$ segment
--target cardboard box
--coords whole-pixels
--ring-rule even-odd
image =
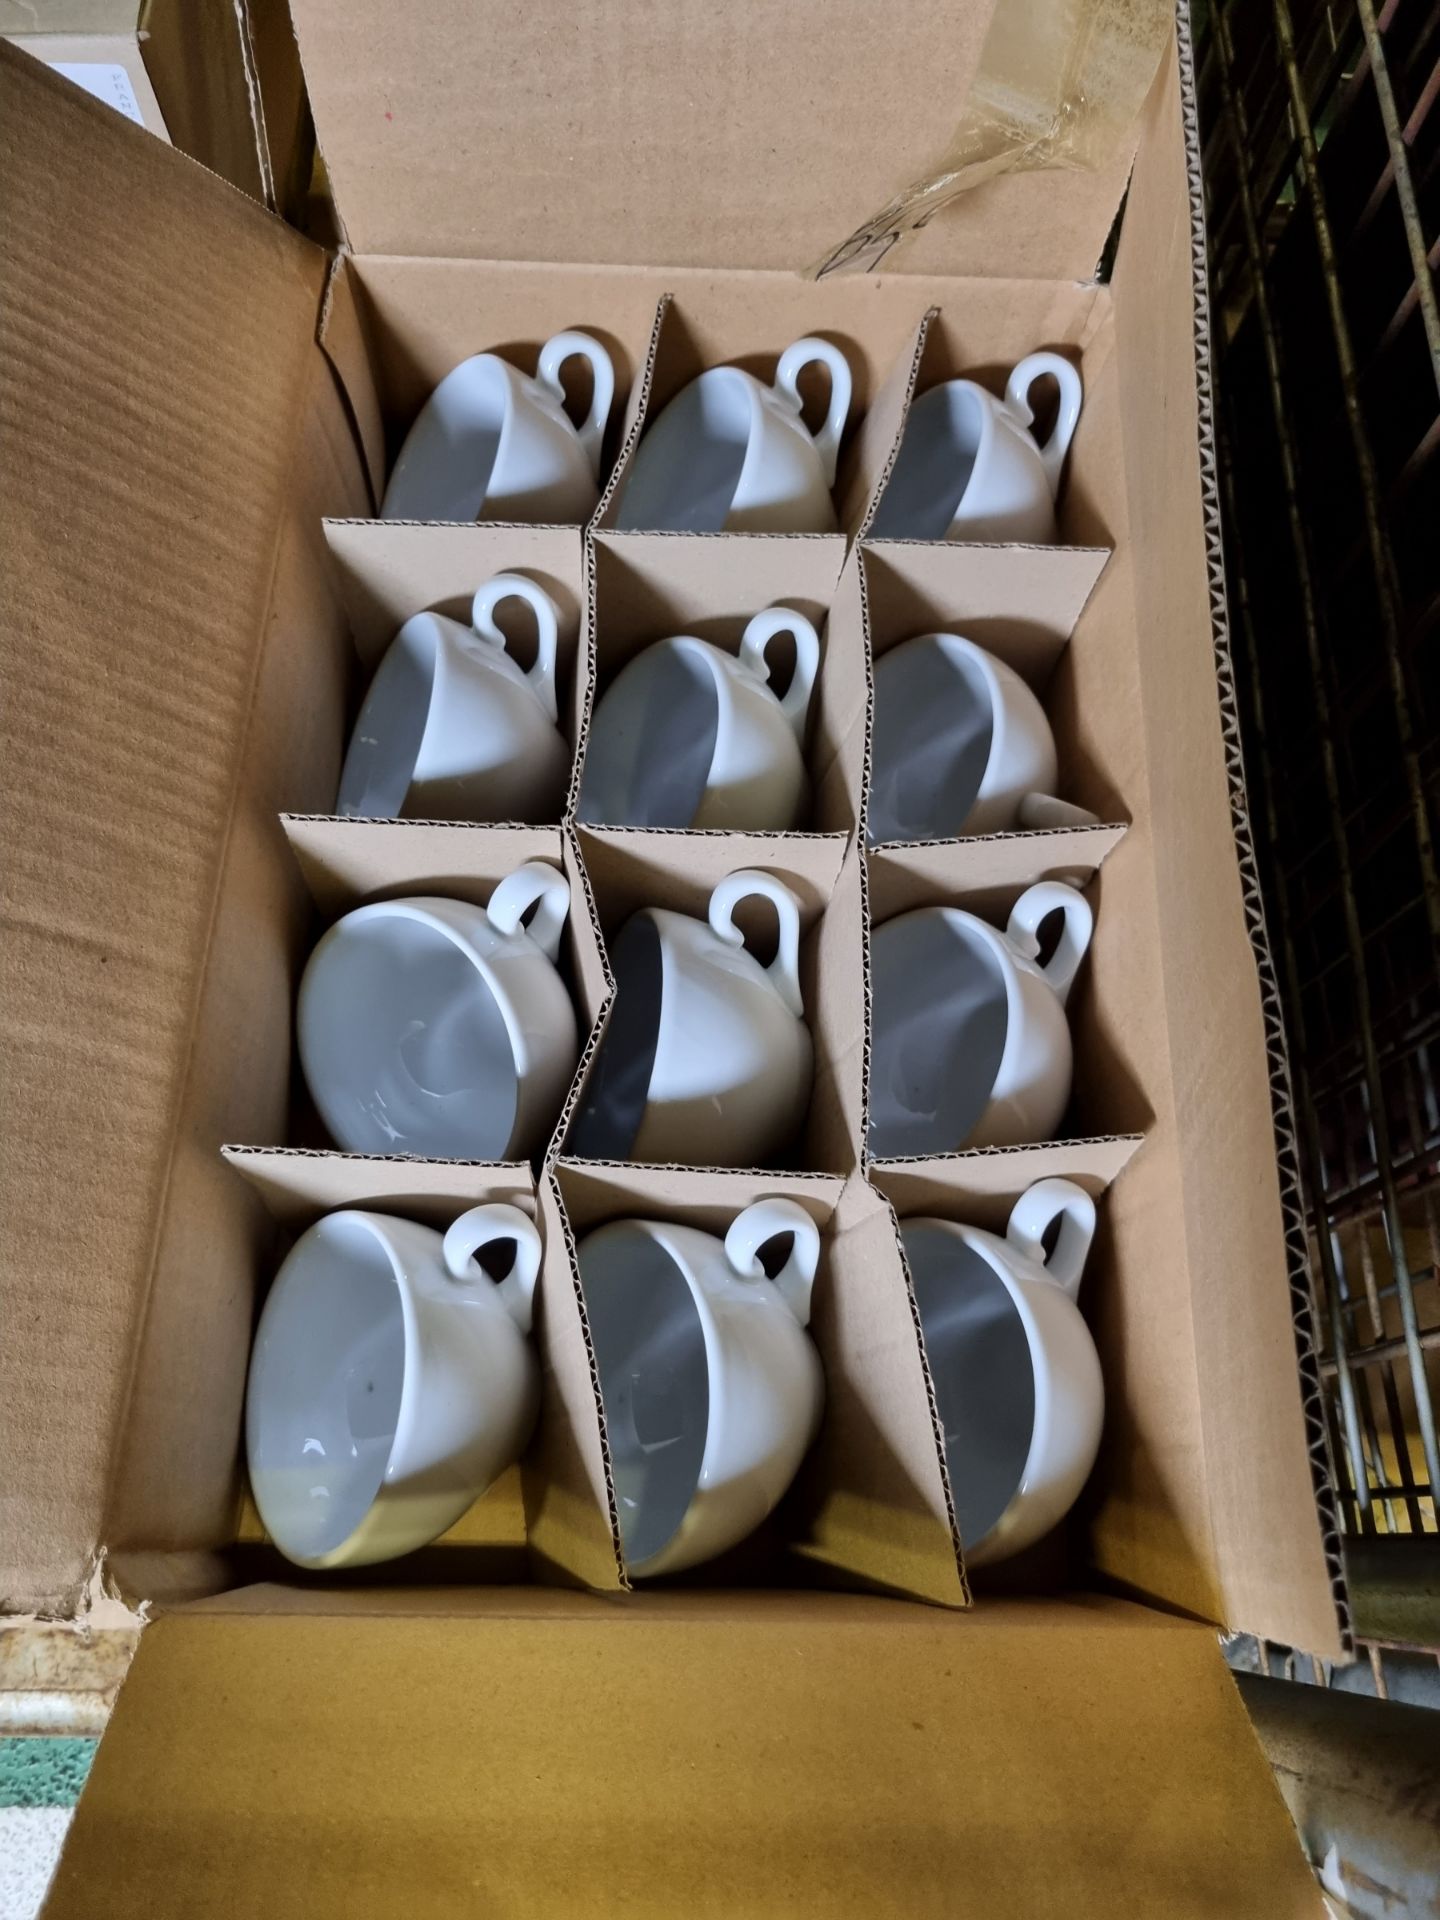
[[[293,214],[307,188],[313,150],[299,61],[284,0],[0,0],[0,34],[268,206]]]
[[[7,1606],[73,1610],[95,1568],[153,1610],[61,1864],[51,1912],[795,1914],[1318,1914],[1318,1898],[1215,1644],[1220,1623],[1336,1654],[1338,1592],[1318,1505],[1324,1443],[1290,1294],[1305,1251],[1275,1132],[1287,1115],[1229,692],[1209,443],[1202,243],[1185,25],[1144,110],[1113,283],[1089,283],[1129,168],[999,179],[924,231],[913,272],[811,283],[792,276],[940,149],[978,54],[989,10],[798,4],[746,13],[592,7],[556,17],[298,0],[294,12],[322,145],[351,250],[337,261],[20,55],[0,47],[8,348],[0,364],[23,483],[4,522],[10,861],[4,1143],[8,1333],[0,1357]],[[1058,553],[1035,557],[775,538],[760,597],[829,595],[814,830],[769,843],[814,889],[811,963],[827,1078],[804,1158],[790,1173],[363,1160],[293,1145],[291,996],[320,906],[425,880],[484,889],[507,830],[326,822],[362,665],[418,591],[413,543],[435,541],[438,598],[495,558],[504,529],[364,530],[400,435],[432,383],[462,354],[499,344],[524,364],[565,324],[603,333],[628,396],[597,531],[525,530],[514,546],[573,596],[576,753],[598,670],[657,607],[735,627],[706,546],[605,530],[648,409],[708,360],[764,364],[807,330],[841,337],[856,367],[857,411],[838,490],[847,535],[864,530],[918,381],[958,368],[996,373],[1042,343],[1079,354],[1087,384]],[[542,1226],[545,1405],[536,1447],[443,1543],[374,1580],[296,1578],[247,1524],[238,1470],[240,1400],[253,1317],[284,1234],[347,1200],[446,1219],[484,1193],[535,1206]],[[760,1558],[727,1570],[736,1585],[627,1593],[573,1239],[588,1223],[640,1205],[716,1224],[746,1196],[792,1187],[825,1223],[816,1327],[832,1383],[826,1432]],[[994,1222],[1038,1167],[1064,1166],[1105,1196],[1087,1295],[1111,1402],[1105,1451],[1083,1509],[1045,1558],[971,1598],[895,1214],[918,1207]],[[1035,870],[1092,873],[1099,927],[1076,1022],[1086,1084],[1057,1147],[865,1165],[865,921],[935,890],[999,904]],[[1114,824],[1077,837],[1020,834],[861,858],[871,650],[896,639],[907,610],[985,622],[1044,669],[1075,796]],[[607,918],[646,877],[691,890],[725,850],[706,836],[586,835],[543,826],[575,881],[574,978],[594,1033],[608,1016]]]

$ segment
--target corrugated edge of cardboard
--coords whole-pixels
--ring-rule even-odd
[[[1281,996],[1267,928],[1251,824],[1230,633],[1215,436],[1208,259],[1192,35],[1186,0],[1178,0],[1176,11],[1181,109],[1190,210],[1194,345],[1205,550],[1219,707],[1232,821],[1247,929],[1256,961],[1267,1050],[1276,1158],[1306,1439],[1324,1552],[1344,1648],[1353,1649],[1353,1634],[1333,1466],[1326,1429],[1288,1053]]]

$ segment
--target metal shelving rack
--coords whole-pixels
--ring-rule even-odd
[[[1440,1649],[1440,869],[1440,308],[1440,0],[1194,0],[1194,23],[1209,246],[1219,459],[1234,649],[1254,831],[1289,1040],[1326,1408],[1357,1632],[1381,1692],[1386,1691],[1383,1648]]]

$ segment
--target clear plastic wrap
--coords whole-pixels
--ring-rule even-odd
[[[999,0],[982,49],[980,62],[951,145],[932,171],[895,197],[809,269],[814,278],[845,271],[873,271],[956,197],[1006,172],[1048,169],[1095,170],[1110,162],[1133,127],[1174,25],[1172,0]]]

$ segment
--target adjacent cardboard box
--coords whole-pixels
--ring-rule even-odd
[[[307,188],[313,149],[303,79],[285,0],[0,0],[0,33],[57,70],[89,69],[66,74],[262,203],[293,214]]]
[[[624,6],[464,23],[444,7],[298,0],[294,16],[350,254],[339,266],[179,156],[2,47],[7,409],[25,481],[7,517],[6,760],[13,817],[3,1160],[11,1328],[0,1361],[7,1604],[73,1608],[95,1563],[157,1609],[101,1750],[51,1897],[53,1913],[428,1912],[911,1913],[1318,1913],[1318,1899],[1214,1642],[1219,1622],[1333,1653],[1340,1644],[1295,1348],[1275,1126],[1285,1086],[1256,971],[1264,959],[1228,692],[1203,383],[1204,288],[1185,23],[1144,113],[1113,284],[1088,285],[1126,170],[1002,179],[925,230],[915,272],[813,285],[792,277],[945,143],[989,10],[819,5],[669,17],[665,36]],[[1088,395],[1072,457],[1068,539],[1112,550],[1050,682],[1083,783],[1127,829],[1103,855],[1091,1022],[1104,1123],[1146,1134],[1112,1189],[1086,1301],[1102,1345],[1112,1416],[1093,1500],[1050,1585],[968,1611],[941,1456],[894,1372],[925,1375],[890,1206],[1001,1210],[1028,1167],[1005,1156],[859,1172],[864,992],[834,1060],[854,1150],[831,1221],[857,1257],[823,1324],[853,1445],[820,1462],[788,1559],[871,1590],[622,1593],[579,1292],[547,1292],[553,1446],[524,1511],[527,1571],[593,1589],[470,1585],[454,1541],[430,1585],[248,1584],[234,1461],[248,1336],[277,1231],[370,1175],[308,1155],[237,1178],[220,1142],[285,1143],[290,1123],[289,1002],[316,912],[278,816],[323,814],[333,800],[356,645],[322,522],[368,514],[399,435],[432,382],[461,354],[497,344],[525,363],[561,325],[597,326],[616,347],[628,408],[610,448],[618,475],[673,367],[738,354],[762,364],[802,331],[830,331],[853,351],[861,414],[841,495],[847,533],[863,528],[927,357],[934,307],[954,366],[1000,368],[1042,343],[1082,354]],[[535,1190],[552,1273],[603,1180],[617,1205],[639,1175],[559,1166]],[[376,1200],[459,1209],[474,1177],[388,1164]],[[890,865],[850,845],[822,929],[850,872],[857,933]],[[1076,1171],[1102,1184],[1132,1143],[1071,1141]],[[675,1181],[642,1197],[714,1208]]]

